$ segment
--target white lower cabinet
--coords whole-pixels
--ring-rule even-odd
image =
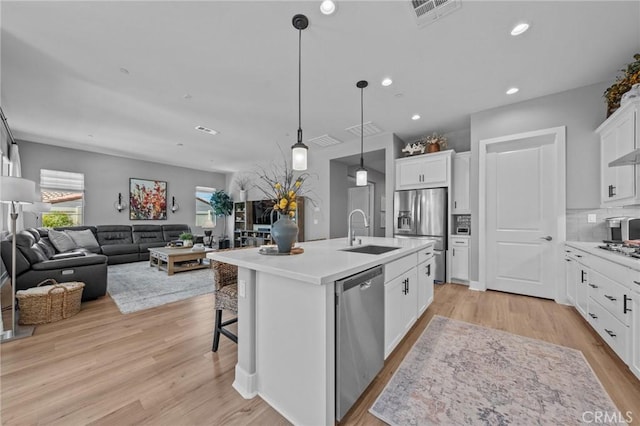
[[[632,343],[631,358],[629,364],[629,366],[633,373],[640,379],[640,279],[632,280],[632,283],[636,285],[635,291],[631,294],[632,316],[631,332],[632,338]]]
[[[406,332],[413,324],[417,318],[418,292],[417,268],[414,267],[395,278],[385,284],[385,358],[390,354],[404,336]]]
[[[469,282],[469,237],[464,237],[452,236],[450,240],[451,241],[450,260],[451,263],[449,280],[452,282],[468,284]]]
[[[576,295],[576,281],[578,266],[577,258],[571,254],[573,252],[570,250],[566,250],[565,257],[565,272],[566,294],[568,300],[570,304],[575,305]]]
[[[428,246],[417,253],[397,260],[385,265],[385,359],[394,349],[417,320],[418,316],[422,314],[433,300],[434,288],[435,262],[433,246]]]
[[[433,255],[428,260],[419,264],[417,269],[418,277],[417,275],[418,287],[418,316],[420,316],[427,308],[433,300],[434,288],[434,276],[435,260]]]
[[[568,246],[564,257],[570,261],[566,262],[567,296],[571,300],[572,278],[575,282],[575,289],[574,305],[593,328],[619,357],[625,362],[638,378],[640,378],[640,272],[611,261],[599,256],[597,252],[587,253]]]

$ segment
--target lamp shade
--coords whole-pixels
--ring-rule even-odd
[[[356,186],[366,186],[368,181],[367,176],[367,170],[363,168],[356,170]]]
[[[7,203],[30,204],[36,201],[35,197],[36,189],[35,182],[19,177],[2,176],[0,179],[0,202]]]
[[[211,228],[215,228],[216,224],[216,223],[213,222],[212,217],[211,211],[208,211],[207,214],[207,218],[202,225],[203,230],[204,229]]]
[[[292,146],[292,169],[298,171],[303,171],[307,169],[307,156],[308,148],[303,144],[296,144]]]

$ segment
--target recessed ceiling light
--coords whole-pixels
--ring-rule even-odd
[[[178,143],[175,145],[179,146],[183,146],[185,144],[181,143]]]
[[[382,80],[381,84],[386,87],[389,86],[393,83],[392,79],[387,77]]]
[[[125,74],[129,74],[129,70],[128,70],[125,68],[121,67],[120,70],[121,73]]]
[[[516,87],[511,87],[513,88],[509,88],[506,92],[507,95],[511,95],[516,93],[520,90]]]
[[[325,15],[329,15],[333,14],[336,10],[336,5],[334,1],[330,0],[324,0],[323,2],[322,0],[320,7],[320,11]]]
[[[218,131],[202,126],[196,126],[195,129],[212,135],[215,135],[219,133]]]
[[[522,34],[528,30],[530,26],[528,23],[524,22],[520,23],[519,22],[516,26],[515,25],[511,31],[511,35],[513,36],[517,36]]]
[[[418,114],[415,114],[410,118],[415,121],[416,120],[418,120],[422,117]]]

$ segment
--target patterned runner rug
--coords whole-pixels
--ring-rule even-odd
[[[391,425],[557,425],[583,424],[594,419],[594,412],[602,412],[621,420],[621,415],[595,375],[581,352],[573,349],[435,315],[424,332],[407,355],[394,375],[370,409],[371,413]]]
[[[212,269],[203,269],[176,273],[170,277],[165,271],[160,271],[154,267],[150,267],[148,261],[131,263],[108,266],[108,282],[107,291],[118,307],[121,313],[125,314],[147,309],[208,293],[214,293],[214,275]]]

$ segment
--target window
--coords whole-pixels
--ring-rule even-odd
[[[195,196],[196,210],[195,226],[202,227],[211,228],[215,226],[216,222],[216,218],[213,214],[213,210],[210,203],[211,196],[216,192],[215,188],[196,186]]]
[[[42,222],[44,227],[52,227],[78,225],[83,225],[84,201],[84,174],[71,172],[53,170],[41,169],[40,178],[41,197],[43,202],[51,203],[51,211],[42,214]]]

